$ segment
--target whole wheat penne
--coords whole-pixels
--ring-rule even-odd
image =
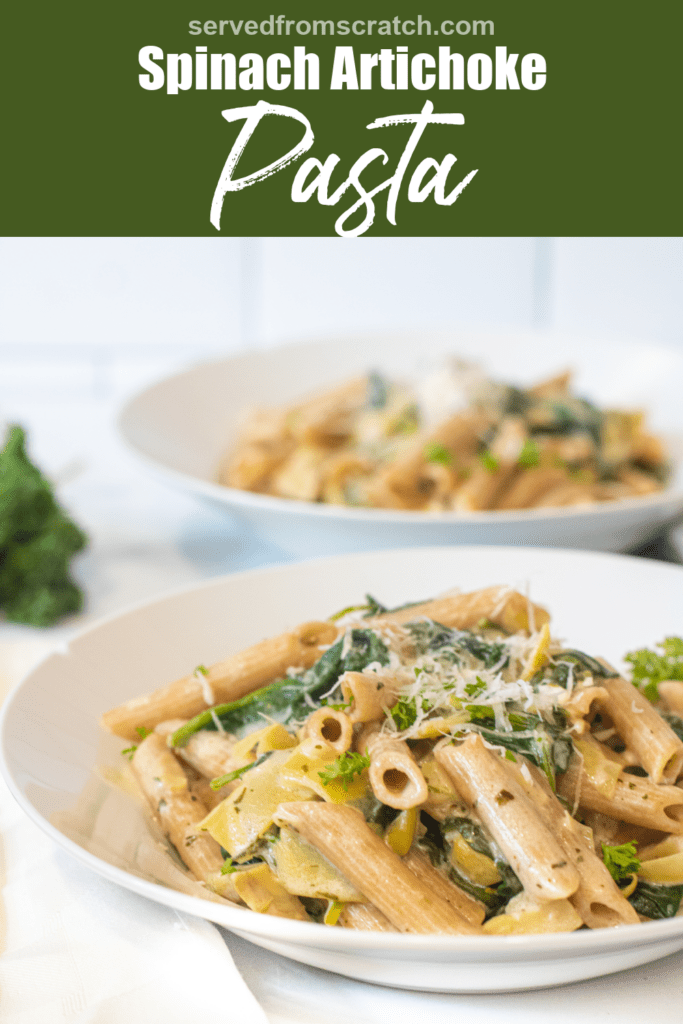
[[[425,457],[431,446],[437,445],[453,454],[457,466],[465,465],[475,456],[481,441],[491,423],[490,415],[475,412],[466,414],[457,414],[439,424],[433,431],[422,434],[417,438],[408,452],[380,470],[376,484],[369,489],[370,495],[376,499],[378,504],[388,503],[390,507],[418,509],[426,505],[433,491]]]
[[[549,489],[546,493],[539,498],[535,507],[541,508],[554,507],[563,507],[586,504],[592,504],[595,500],[594,488],[592,484],[569,481]]]
[[[373,678],[358,672],[349,671],[343,674],[340,679],[343,700],[351,704],[347,714],[352,724],[365,723],[383,719],[385,710],[394,706],[397,700],[401,684],[398,680],[394,680],[384,675]]]
[[[222,801],[227,794],[225,790],[217,791],[211,788],[210,780],[204,776],[197,773],[193,770],[189,768],[188,775],[189,789],[191,796],[196,796],[201,803],[210,811]]]
[[[342,927],[359,930],[393,932],[397,931],[385,915],[370,903],[347,903],[341,913],[337,923]]]
[[[350,749],[353,743],[353,726],[350,716],[339,710],[326,707],[322,707],[310,715],[306,722],[304,729],[304,736],[319,740],[327,745],[340,754]]]
[[[649,894],[644,882],[678,884],[683,836],[683,743],[670,730],[668,713],[683,684],[660,682],[660,703],[651,706],[637,688],[616,676],[604,676],[594,657],[552,639],[546,611],[509,587],[490,587],[470,593],[456,594],[363,619],[358,616],[375,598],[335,617],[342,624],[310,623],[194,675],[194,699],[215,700],[221,684],[232,697],[278,677],[283,682],[246,698],[192,713],[192,702],[177,705],[188,680],[108,713],[109,723],[127,721],[131,738],[153,723],[153,732],[127,751],[151,809],[191,872],[212,892],[245,904],[257,912],[318,921],[325,900],[324,925],[421,934],[534,934],[637,923]],[[600,850],[635,842],[644,867],[639,883],[622,890],[612,879],[624,851]],[[538,435],[524,436],[517,420],[499,440],[501,457],[511,459],[521,444],[533,446]],[[645,909],[655,917],[676,913],[678,890]],[[658,654],[626,658],[653,674],[663,662]],[[661,645],[668,659],[679,643],[672,637]],[[333,647],[312,673],[301,671]],[[515,896],[514,871],[524,889]],[[485,925],[485,904],[494,915]],[[482,901],[467,895],[474,886]]]
[[[665,680],[658,684],[659,695],[664,701],[667,707],[674,713],[679,716],[683,715],[683,682],[674,680]]]
[[[402,624],[426,617],[450,627],[458,629],[471,629],[485,618],[510,633],[539,628],[550,621],[550,616],[544,608],[529,601],[524,595],[508,587],[496,586],[467,593],[451,595],[378,616],[376,621]]]
[[[105,713],[100,720],[106,729],[127,739],[136,740],[140,728],[151,729],[164,720],[179,717],[190,718],[211,705],[235,700],[284,675],[287,668],[298,666],[311,667],[322,655],[320,645],[329,645],[337,638],[337,628],[328,622],[307,622],[290,632],[261,642],[212,666],[204,674],[198,671],[147,695],[135,698]]]
[[[570,807],[576,805],[582,809],[599,812],[612,818],[648,828],[675,834],[683,834],[683,790],[675,786],[657,785],[649,780],[622,772],[618,775],[612,795],[607,795],[596,787],[577,758],[573,758],[568,770],[558,777],[558,793],[569,802]]]
[[[568,860],[563,850],[535,806],[508,767],[510,763],[485,747],[479,735],[472,732],[460,745],[446,744],[436,752],[437,759],[451,777],[463,798],[479,815],[504,853],[526,890],[538,899],[552,900],[567,898],[577,890],[580,880],[577,870]]]
[[[569,899],[588,928],[602,928],[628,923],[638,923],[638,914],[622,894],[603,862],[596,854],[593,846],[577,821],[569,815],[550,788],[544,775],[534,765],[525,764],[525,772],[521,770],[522,761],[510,765],[518,780],[543,815],[544,820],[558,840],[570,861],[576,868],[580,877],[579,887]]]
[[[289,825],[318,850],[389,919],[399,931],[418,934],[436,931],[451,934],[473,934],[479,931],[428,886],[417,878],[401,860],[366,823],[360,813],[347,805],[304,801],[279,805],[275,818],[276,823]]]
[[[638,755],[642,766],[648,773],[653,782],[674,783],[683,769],[683,743],[640,691],[624,678],[616,677],[606,679],[602,684],[608,695],[602,702],[625,744]]]
[[[454,906],[458,913],[473,925],[482,925],[485,915],[485,906],[468,895],[461,889],[452,883],[431,864],[428,857],[413,846],[402,860],[413,873],[419,879],[432,889],[442,899]]]
[[[241,767],[246,763],[244,759],[235,759],[232,755],[234,740],[223,733],[216,731],[201,730],[193,735],[185,745],[178,750],[178,756],[207,779],[213,779],[227,774]],[[221,789],[221,797],[225,798],[237,782],[226,786]]]
[[[309,444],[333,444],[341,437],[347,435],[350,429],[350,418],[362,405],[367,393],[367,382],[365,378],[356,378],[339,385],[335,388],[324,393],[315,395],[303,403],[290,407],[290,413],[287,419],[289,429],[295,438]]]
[[[156,733],[151,733],[139,745],[133,755],[132,766],[154,816],[159,822],[187,866],[200,881],[213,871],[220,871],[224,859],[219,846],[207,833],[199,831],[198,825],[206,817],[207,807],[190,790],[187,777],[175,755],[170,751],[163,737]]]
[[[567,471],[554,467],[539,467],[529,469],[515,477],[498,493],[495,508],[502,510],[529,508],[535,506],[542,497],[552,489],[564,483],[567,478]]]
[[[334,504],[412,511],[484,510],[574,505],[660,491],[666,475],[667,455],[662,442],[646,432],[641,412],[606,409],[601,415],[602,429],[594,436],[586,420],[586,406],[572,390],[549,384],[538,391],[485,378],[478,366],[446,359],[441,367],[410,384],[373,373],[344,382],[291,406],[252,414],[218,471],[221,482],[252,491]]]
[[[364,730],[364,744],[370,759],[369,776],[370,784],[377,799],[388,806],[401,810],[419,806],[428,799],[428,790],[426,781],[419,767],[415,761],[407,743],[376,730]]]
[[[454,496],[452,506],[455,511],[467,512],[480,511],[495,507],[498,496],[508,487],[517,474],[517,468],[513,465],[501,465],[497,468],[491,470],[478,466],[474,469],[471,475],[459,489]]]

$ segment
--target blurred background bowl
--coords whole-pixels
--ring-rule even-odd
[[[317,340],[203,363],[148,387],[125,405],[119,420],[121,435],[135,454],[170,484],[220,508],[284,550],[299,557],[413,545],[454,544],[523,544],[623,551],[643,544],[683,512],[683,417],[679,385],[683,377],[683,355],[665,345],[587,336],[536,332],[428,331],[355,335]],[[448,355],[478,362],[491,377],[525,386],[571,367],[577,392],[599,405],[645,409],[650,429],[666,438],[674,470],[665,490],[651,495],[570,508],[464,513],[417,512],[343,507],[278,498],[225,487],[216,482],[219,461],[234,444],[243,415],[252,408],[283,405],[355,375],[375,369],[390,376],[409,376],[427,363]]]

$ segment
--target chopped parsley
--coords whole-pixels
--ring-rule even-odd
[[[482,705],[470,704],[465,707],[469,714],[472,722],[491,724],[495,722],[495,714],[492,708],[486,705]]]
[[[617,846],[610,846],[603,843],[602,848],[603,860],[612,877],[617,883],[628,878],[639,870],[640,862],[637,856],[637,845],[634,840]]]
[[[423,453],[425,461],[429,463],[439,464],[447,467],[451,465],[453,461],[453,457],[451,452],[444,444],[437,442],[431,442],[425,446]]]
[[[206,677],[209,673],[209,670],[202,664],[200,664],[195,667],[194,673],[195,675],[200,674]]]
[[[482,694],[487,689],[487,683],[479,677],[477,677],[477,682],[466,684],[464,688],[466,695],[474,699]]]
[[[360,775],[370,764],[369,756],[350,751],[346,751],[338,757],[332,765],[324,771],[318,773],[325,787],[336,779],[340,779],[345,791],[356,775]]]
[[[540,459],[540,449],[537,443],[529,438],[526,438],[517,459],[518,465],[524,468],[532,468],[538,466]]]
[[[132,760],[133,756],[138,748],[138,744],[134,744],[129,747],[122,750],[121,753],[123,756],[127,756],[129,760]],[[138,734],[141,740],[144,740],[152,731],[143,726],[138,726],[135,730]]]
[[[236,872],[237,868],[234,864],[232,858],[228,855],[225,859],[223,864],[220,870],[221,875],[224,875]]]
[[[483,450],[478,457],[482,466],[487,472],[494,473],[500,469],[500,461],[490,450]]]
[[[400,697],[391,710],[390,714],[396,725],[398,731],[403,731],[409,729],[415,722],[417,718],[417,707],[415,697]]]
[[[654,646],[661,650],[661,654],[649,649],[641,649],[631,652],[625,656],[625,660],[632,666],[632,681],[644,694],[651,701],[658,701],[658,683],[666,680],[683,681],[683,637],[669,637]]]

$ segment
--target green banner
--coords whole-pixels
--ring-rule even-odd
[[[2,230],[5,235],[681,235],[679,39],[683,5],[657,0],[648,4],[602,0],[473,0],[468,4],[430,0],[371,0],[327,3],[205,0],[193,2],[42,3],[36,6],[13,0],[4,17],[3,93],[4,131]]]

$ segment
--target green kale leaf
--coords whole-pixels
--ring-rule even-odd
[[[9,621],[42,627],[52,625],[64,616],[80,610],[84,597],[70,575],[70,559],[86,545],[87,537],[58,506],[50,483],[30,460],[26,451],[26,435],[22,428],[16,425],[9,428],[4,449],[0,453],[0,607]]]

